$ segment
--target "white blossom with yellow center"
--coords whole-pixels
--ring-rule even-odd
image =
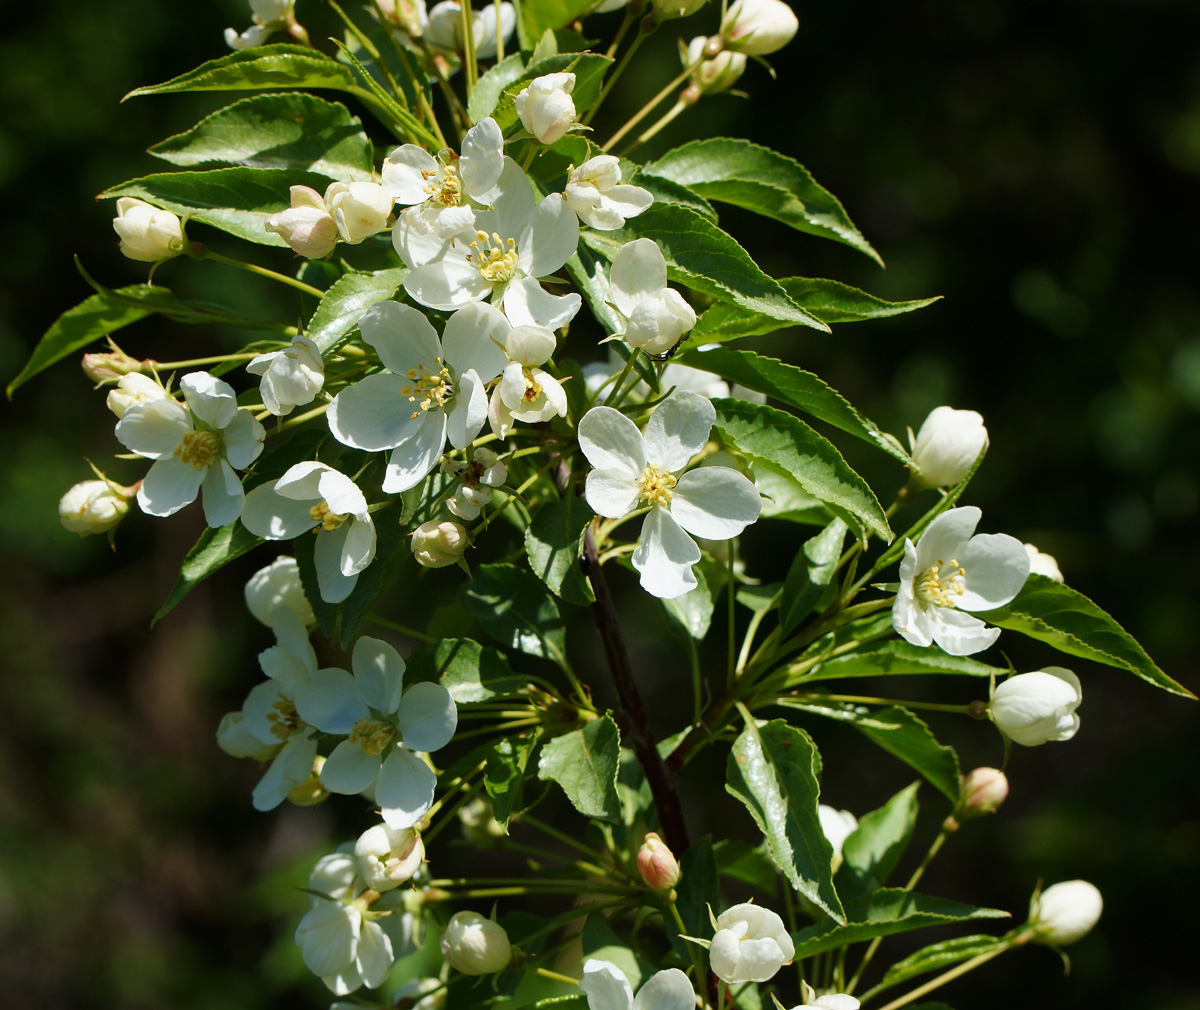
[[[567,413],[566,395],[558,379],[539,367],[550,359],[556,349],[556,338],[550,330],[538,326],[516,326],[508,333],[505,346],[509,361],[493,391],[489,405],[489,418],[492,429],[500,438],[506,438],[515,421],[535,424]]]
[[[453,447],[463,449],[477,436],[487,417],[486,383],[498,376],[506,360],[501,342],[509,327],[500,312],[488,305],[470,304],[451,315],[441,339],[421,311],[389,300],[375,305],[363,316],[359,324],[364,342],[374,347],[386,370],[369,376],[339,393],[329,406],[327,417],[332,434],[345,445],[369,451],[392,450],[381,489],[388,494],[400,492],[418,484],[438,462],[448,438]]]
[[[179,385],[186,399],[186,406],[171,398],[157,398],[130,405],[115,428],[117,437],[131,452],[155,460],[138,491],[137,500],[144,513],[167,517],[194,501],[203,488],[203,507],[209,527],[221,527],[238,520],[245,496],[235,470],[247,468],[261,453],[265,430],[249,411],[237,407],[234,391],[227,383],[206,372],[194,372],[184,376]]]
[[[322,732],[347,736],[333,750],[321,771],[321,782],[329,791],[350,794],[372,791],[386,824],[395,829],[413,827],[432,805],[436,779],[432,769],[413,752],[435,752],[451,740],[457,724],[456,706],[448,691],[438,683],[422,682],[403,688],[405,662],[391,645],[365,635],[356,642],[352,657],[353,674],[334,668],[317,671],[295,694],[299,717]]]
[[[577,431],[581,449],[595,469],[587,475],[585,498],[599,515],[618,519],[641,507],[649,506],[638,545],[631,559],[644,589],[661,598],[676,598],[697,585],[693,567],[702,554],[689,533],[709,540],[726,540],[739,534],[760,514],[760,497],[752,482],[733,469],[717,466],[699,467],[677,475],[706,444],[716,413],[710,401],[697,393],[676,391],[653,411],[643,436],[628,417],[604,405],[589,410],[580,421]]]
[[[916,546],[906,540],[904,558],[900,567],[900,585],[893,610],[893,626],[900,635],[912,644],[925,647],[935,643],[950,655],[972,655],[994,643],[1001,633],[967,612],[993,610],[1011,601],[1023,586],[1029,573],[1029,558],[1020,540],[1003,534],[972,536],[982,514],[977,507],[963,507],[947,510],[930,523]]]

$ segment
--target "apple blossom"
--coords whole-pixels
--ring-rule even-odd
[[[511,38],[516,26],[516,13],[512,4],[506,1],[499,4],[489,3],[474,8],[471,13],[472,23],[471,29],[476,59],[491,59],[497,55],[497,34],[506,41]],[[461,6],[458,0],[443,0],[429,9],[426,36],[429,45],[436,50],[449,54],[462,55],[464,51],[464,39]]]
[[[572,171],[566,183],[564,198],[574,213],[586,224],[598,230],[610,231],[623,227],[627,219],[639,215],[653,203],[653,195],[643,188],[631,185],[622,185],[619,159],[610,155],[599,155],[584,162]]]
[[[352,480],[330,467],[315,460],[292,465],[277,481],[258,486],[248,494],[241,518],[244,526],[254,534],[270,540],[292,539],[315,529],[318,534],[313,555],[321,598],[328,603],[339,603],[350,595],[360,574],[375,558],[376,532],[365,497]]]
[[[507,968],[512,959],[512,948],[506,932],[498,923],[475,912],[461,911],[452,916],[443,933],[440,942],[440,949],[447,962],[458,971],[467,975],[493,974]]]
[[[502,486],[507,478],[507,469],[495,452],[485,447],[467,449],[468,461],[456,461],[444,456],[441,466],[442,472],[457,478],[462,483],[446,500],[447,508],[461,519],[472,520],[478,517],[482,507],[492,500],[492,489]]]
[[[725,983],[767,981],[775,975],[783,965],[791,962],[795,952],[794,945],[781,918],[775,912],[751,903],[735,905],[715,919],[715,932],[710,949],[710,968]]]
[[[858,822],[855,816],[848,811],[836,809],[825,804],[818,804],[819,822],[823,833],[833,849],[831,864],[835,873],[843,860],[842,852],[844,841],[858,828]]]
[[[112,225],[120,238],[120,251],[127,257],[136,261],[157,263],[179,255],[183,252],[184,240],[181,223],[178,216],[170,211],[157,208],[141,199],[123,197],[117,200],[117,214]]]
[[[1003,771],[988,767],[980,767],[973,770],[962,779],[959,798],[955,810],[955,817],[961,821],[996,812],[1007,797],[1009,790],[1008,780]]]
[[[640,542],[631,559],[644,589],[661,599],[678,597],[698,584],[692,568],[702,554],[688,533],[711,540],[728,540],[759,518],[760,498],[751,480],[726,467],[699,467],[675,477],[705,445],[716,413],[708,399],[692,392],[676,392],[654,409],[643,435],[628,417],[609,407],[599,406],[588,411],[577,426],[581,450],[595,469],[587,475],[585,498],[595,512],[609,518],[621,518],[638,508],[650,506],[642,525]]]
[[[505,346],[509,361],[492,393],[489,404],[489,419],[493,432],[500,438],[506,438],[515,421],[536,423],[567,414],[566,394],[558,380],[538,366],[546,362],[554,353],[557,339],[550,330],[536,326],[516,326],[507,333]]]
[[[1030,543],[1025,543],[1024,546],[1030,561],[1030,573],[1046,576],[1061,584],[1065,581],[1063,575],[1054,556],[1041,552],[1037,547]]]
[[[922,648],[936,642],[947,654],[959,656],[975,654],[993,644],[1001,632],[966,612],[993,610],[1013,600],[1027,579],[1030,562],[1020,541],[1003,534],[971,536],[982,514],[977,507],[962,507],[946,510],[928,525],[916,546],[906,539],[904,558],[900,566],[900,584],[893,609],[893,628],[907,641]]]
[[[203,508],[209,527],[228,526],[240,516],[245,495],[234,469],[245,469],[260,455],[265,434],[263,427],[248,410],[238,409],[233,388],[206,371],[186,374],[180,382],[187,406],[171,398],[153,399],[128,407],[116,427],[117,438],[132,452],[155,461],[143,481],[136,499],[144,512],[161,517],[170,516],[193,501],[203,488]]]
[[[798,19],[789,5],[781,0],[736,0],[726,11],[720,26],[720,36],[726,49],[749,55],[767,55],[780,49],[794,37],[799,27]]]
[[[470,545],[470,539],[464,527],[460,524],[449,521],[430,520],[420,525],[412,532],[410,546],[415,559],[422,566],[428,568],[441,568],[456,564]]]
[[[1035,927],[1033,939],[1039,942],[1058,947],[1076,942],[1089,932],[1099,920],[1103,907],[1102,895],[1094,885],[1084,880],[1073,880],[1054,884],[1030,900],[1029,923]]]
[[[322,784],[332,792],[354,794],[373,789],[385,823],[394,828],[409,828],[418,822],[431,807],[437,778],[429,766],[413,752],[437,751],[451,739],[457,724],[456,706],[448,691],[442,685],[425,681],[403,688],[404,661],[392,646],[380,640],[364,636],[356,641],[352,656],[353,675],[339,668],[323,669],[314,674],[296,692],[296,708],[302,719],[322,732],[348,736],[331,752],[321,773]]]
[[[104,479],[95,479],[76,483],[60,499],[58,509],[60,521],[66,530],[83,535],[108,533],[115,529],[124,518],[136,493],[133,488],[126,488]]]
[[[357,244],[389,227],[389,220],[394,202],[390,193],[380,184],[368,182],[335,182],[326,189],[325,202],[336,225],[341,239],[348,244]]]
[[[648,832],[635,858],[639,873],[644,883],[653,890],[663,892],[670,891],[679,882],[681,873],[679,864],[671,850],[656,832]]]
[[[524,129],[543,144],[553,144],[564,136],[577,119],[577,112],[571,95],[576,82],[575,74],[567,72],[547,74],[537,78],[515,96],[515,110]]]
[[[793,1010],[859,1010],[861,1005],[859,1000],[849,995],[838,993],[830,993],[820,996],[808,998],[812,1000],[791,1009]]]
[[[239,35],[233,28],[225,29],[224,36],[226,43],[231,49],[239,50],[264,44],[269,35],[276,31],[284,29],[293,16],[294,0],[248,0],[252,11],[253,24]]]
[[[589,959],[584,963],[582,977],[577,985],[586,994],[589,1010],[694,1010],[696,997],[691,983],[682,971],[672,968],[656,972],[647,979],[634,997],[632,987],[623,971],[613,963],[597,959]]]
[[[958,483],[971,469],[979,455],[988,446],[988,434],[981,415],[973,410],[957,410],[947,406],[941,406],[934,409],[926,418],[914,439],[910,433],[915,484],[926,487],[944,487]]]
[[[652,239],[642,238],[623,245],[613,258],[610,279],[612,303],[626,325],[623,332],[612,335],[624,339],[630,347],[643,349],[647,354],[663,354],[675,347],[696,324],[697,318],[694,311],[676,290],[667,287],[667,272],[665,260],[659,246]]]
[[[130,372],[119,379],[115,387],[109,391],[106,400],[107,406],[118,418],[122,418],[129,407],[155,400],[165,400],[171,398],[158,380],[136,372]]]
[[[1048,742],[1059,742],[1071,739],[1079,729],[1080,720],[1075,711],[1082,699],[1081,685],[1077,676],[1065,668],[1053,666],[1039,671],[1011,676],[995,688],[988,706],[988,714],[997,727],[1014,742],[1026,746],[1036,746]]]
[[[697,36],[688,43],[685,60],[685,66],[692,66],[698,63],[692,72],[691,82],[700,94],[713,94],[728,90],[740,79],[746,67],[747,57],[743,53],[723,50],[715,56],[700,62],[709,39],[705,36]]]
[[[81,366],[86,376],[98,385],[111,380],[118,380],[128,374],[139,373],[149,369],[151,365],[149,359],[138,360],[130,356],[118,348],[110,339],[108,344],[114,349],[110,352],[90,352],[82,355]]]
[[[299,576],[298,565],[295,558],[281,555],[273,562],[255,572],[247,582],[244,588],[245,602],[252,615],[263,624],[270,626],[270,615],[276,606],[283,606],[293,611],[308,628],[317,623],[311,606],[304,593]]]
[[[307,337],[297,336],[287,348],[257,356],[246,365],[247,371],[262,377],[260,387],[264,406],[272,415],[285,416],[298,406],[310,403],[320,391],[324,382],[324,362],[316,344]]]
[[[409,489],[421,481],[435,466],[448,438],[453,447],[463,449],[479,434],[488,413],[484,385],[501,373],[506,354],[496,343],[496,336],[506,334],[509,324],[495,308],[471,303],[450,316],[441,339],[422,312],[395,301],[375,303],[362,317],[358,325],[364,341],[375,349],[386,370],[369,376],[338,393],[326,412],[330,430],[341,443],[369,451],[392,450],[382,484],[383,492],[391,494]]]
[[[290,209],[272,215],[266,219],[264,227],[266,231],[279,235],[299,255],[314,259],[326,258],[333,251],[339,238],[338,226],[327,205],[325,197],[309,187],[298,185],[290,187]]]
[[[359,875],[369,888],[382,892],[396,887],[412,878],[424,861],[424,847],[419,833],[412,828],[393,828],[384,822],[366,830],[358,839],[354,847],[354,855],[358,862]]]

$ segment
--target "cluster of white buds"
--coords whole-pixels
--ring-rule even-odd
[[[307,258],[323,258],[331,254],[339,239],[350,245],[358,244],[370,237],[388,229],[394,201],[392,195],[381,184],[368,182],[333,182],[323,196],[306,185],[290,187],[291,208],[266,218],[266,231],[279,235],[296,253]]]

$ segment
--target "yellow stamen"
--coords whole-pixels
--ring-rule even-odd
[[[222,438],[218,432],[192,430],[184,434],[180,444],[174,451],[173,455],[179,457],[183,463],[188,464],[199,470],[210,466],[217,460],[222,448]]]
[[[271,723],[270,730],[271,734],[284,741],[302,728],[303,724],[298,715],[293,701],[279,693],[278,700],[272,706],[272,711],[268,712],[266,716],[267,721]]]
[[[348,514],[339,514],[332,511],[329,506],[327,501],[323,500],[310,508],[309,514],[312,519],[321,524],[319,528],[325,531],[333,531],[342,525],[348,517]]]
[[[639,499],[649,504],[665,507],[669,504],[672,498],[672,490],[677,482],[675,477],[669,472],[663,468],[649,463],[645,468],[638,485],[639,489]]]
[[[936,563],[918,575],[914,581],[914,592],[918,600],[928,604],[945,607],[956,607],[957,603],[955,598],[965,591],[965,569],[953,558],[947,566],[940,557]]]
[[[494,232],[489,236],[486,232],[476,231],[476,241],[471,243],[471,248],[477,250],[477,256],[473,259],[468,255],[468,260],[475,262],[483,278],[491,283],[503,283],[511,279],[516,272],[518,256],[513,238],[502,240],[499,234]]]
[[[364,719],[356,723],[348,737],[350,744],[360,745],[365,754],[372,755],[380,755],[395,737],[395,728],[391,725],[378,720]]]

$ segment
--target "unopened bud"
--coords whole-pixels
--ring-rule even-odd
[[[692,72],[690,88],[696,89],[698,95],[690,101],[695,101],[700,95],[721,92],[733,86],[742,75],[746,67],[747,57],[743,54],[722,49],[711,56],[707,51],[711,41],[703,36],[697,36],[687,45],[685,65],[690,66],[705,57]]]
[[[1053,885],[1031,900],[1029,922],[1037,927],[1033,940],[1053,946],[1062,946],[1076,942],[1094,927],[1102,912],[1103,903],[1100,891],[1091,883],[1081,880],[1073,880]]]
[[[355,845],[354,853],[359,865],[359,873],[367,887],[382,892],[396,887],[413,877],[424,860],[424,847],[419,833],[411,828],[396,829],[382,823],[369,829],[360,836]]]
[[[975,769],[963,778],[955,814],[958,820],[965,820],[995,812],[1007,797],[1009,790],[1008,781],[1003,771],[988,767],[981,767]]]
[[[472,975],[494,974],[507,968],[512,959],[512,948],[506,932],[498,923],[475,912],[463,911],[455,914],[448,923],[440,942],[442,954],[450,965],[463,974]]]
[[[651,832],[646,834],[642,845],[637,854],[637,864],[640,875],[647,886],[658,892],[665,892],[674,888],[679,881],[681,873],[679,864],[671,850],[657,833]]]
[[[459,809],[458,815],[464,837],[473,844],[484,847],[494,844],[497,840],[506,836],[507,832],[495,817],[493,804],[486,797],[479,796]]]
[[[315,806],[329,797],[329,791],[320,783],[320,775],[326,759],[319,755],[314,758],[313,769],[308,778],[302,783],[292,788],[287,795],[287,800],[295,806]]]
[[[157,208],[146,202],[135,198],[124,197],[117,201],[117,215],[113,221],[114,229],[120,237],[120,251],[129,258],[144,262],[159,262],[177,256],[183,251],[184,241],[180,219],[175,213]]]
[[[68,531],[84,535],[107,533],[116,528],[128,512],[132,500],[136,492],[133,488],[126,488],[103,479],[80,482],[71,487],[60,499],[58,510],[60,521]]]
[[[721,34],[725,48],[751,55],[766,55],[779,50],[795,36],[799,26],[798,20],[791,8],[781,0],[737,0],[727,10],[721,24]]]
[[[411,549],[418,563],[425,567],[434,568],[445,567],[456,563],[469,545],[469,538],[465,529],[462,525],[453,522],[432,520],[420,525],[412,534]]]
[[[99,383],[119,379],[128,374],[148,371],[150,364],[149,360],[138,361],[118,349],[112,352],[96,353],[85,353],[82,358],[81,366],[85,374],[92,382]]]

